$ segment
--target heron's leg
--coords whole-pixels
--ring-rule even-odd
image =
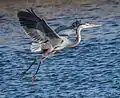
[[[32,81],[34,81],[37,73],[38,73],[38,71],[40,67],[41,61],[40,61],[37,69],[35,73],[32,78]]]
[[[34,81],[36,77],[37,72],[38,73],[40,67],[40,63],[41,65],[43,61],[47,59],[47,57],[52,53],[47,54],[49,55],[44,56],[44,59],[43,56],[39,63],[38,67],[35,73],[32,78],[32,81]]]
[[[41,61],[43,61],[52,53],[53,49],[54,48],[48,48],[48,50],[41,56],[40,57]]]
[[[37,60],[35,57],[35,59],[27,69],[23,72],[22,71],[22,75],[25,75],[28,70],[33,66],[33,63],[34,65]]]
[[[34,82],[35,78],[36,74],[37,74],[40,67],[40,63],[41,65],[43,61],[46,60],[47,57],[51,54],[53,49],[51,48],[49,48],[44,54],[40,56],[40,60],[41,59],[39,63],[38,67],[34,75],[33,74],[33,79],[32,79]]]
[[[48,56],[53,50],[54,49],[50,48],[43,54],[46,56]]]

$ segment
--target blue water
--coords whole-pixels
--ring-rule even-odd
[[[87,5],[73,4],[67,5],[57,7],[59,6],[49,6],[46,8],[36,8],[36,12],[39,14],[40,13],[47,19],[49,24],[54,28],[64,24],[69,25],[73,21],[77,19],[79,20],[81,19],[83,23],[87,22],[92,23],[102,24],[102,27],[97,28],[93,28],[82,31],[82,39],[80,44],[78,47],[70,49],[63,49],[53,56],[47,59],[41,66],[39,71],[37,75],[36,81],[32,82],[32,76],[35,72],[37,68],[38,64],[36,63],[26,75],[22,78],[21,74],[32,62],[35,57],[39,55],[38,53],[32,53],[29,48],[30,48],[31,41],[29,37],[25,35],[23,28],[20,25],[16,16],[16,10],[12,16],[9,12],[1,12],[0,31],[0,98],[120,98],[120,13],[119,9],[120,9],[119,5],[111,4],[102,4],[96,5],[98,4]]]

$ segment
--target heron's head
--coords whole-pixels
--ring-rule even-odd
[[[85,28],[87,28],[98,27],[102,25],[92,24],[86,23],[79,26],[84,29]]]
[[[81,24],[82,26],[81,21],[80,19],[80,21],[76,20],[76,21],[72,23],[72,27],[75,28],[79,27]]]
[[[73,24],[72,22],[72,27],[78,29],[76,28],[81,27],[83,29],[87,28],[98,27],[102,25],[94,24],[87,23],[83,24],[81,23],[81,19],[80,21],[76,20]]]

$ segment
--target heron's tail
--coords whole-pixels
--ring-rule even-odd
[[[41,45],[42,44],[38,43],[33,42],[30,49],[32,52],[41,52]]]

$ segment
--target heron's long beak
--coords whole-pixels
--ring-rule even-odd
[[[91,24],[87,23],[84,25],[82,25],[82,28],[88,28],[99,27],[103,25],[98,24]]]
[[[99,27],[103,25],[98,24],[100,25],[94,24],[89,25],[92,27]]]

